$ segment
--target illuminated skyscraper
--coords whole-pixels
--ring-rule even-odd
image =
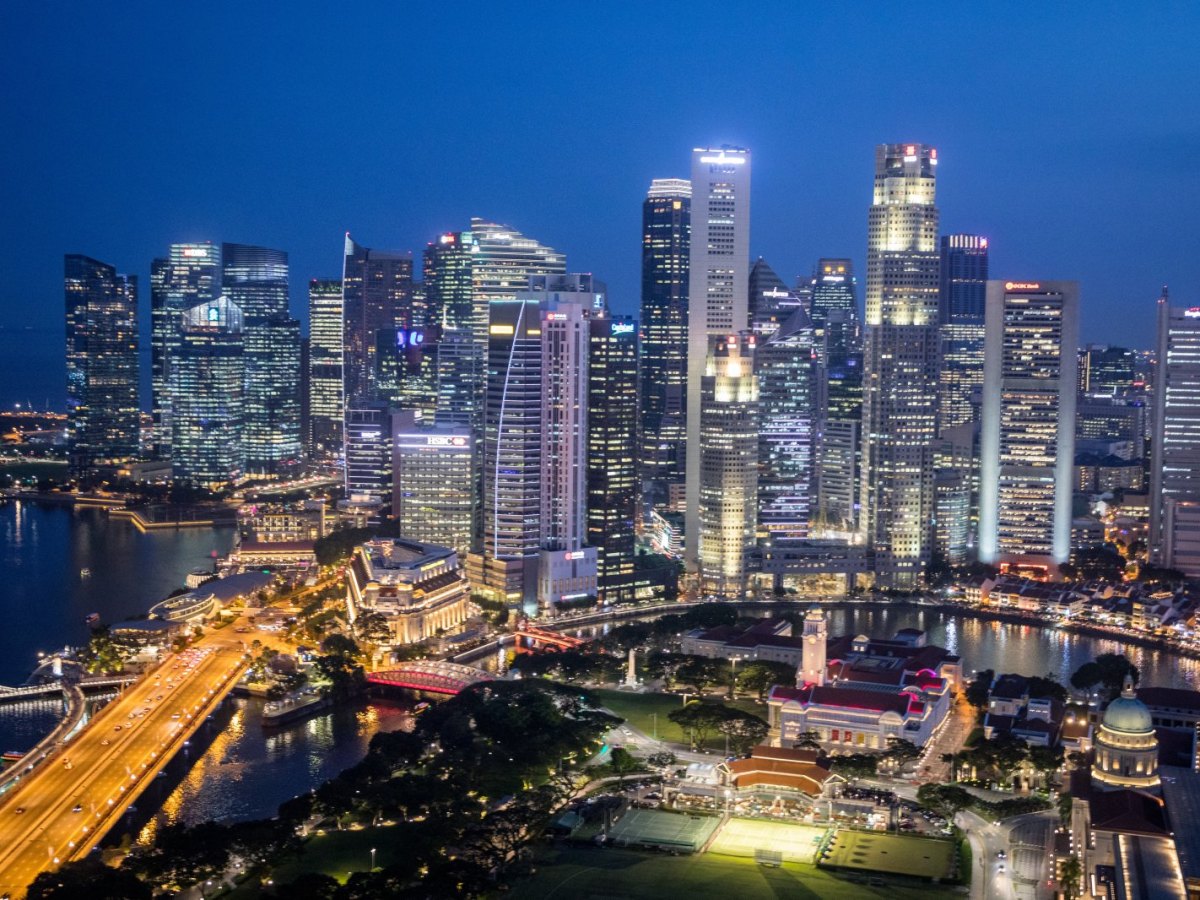
[[[742,568],[732,569],[725,554],[732,552],[732,537],[712,534],[705,538],[702,530],[719,526],[711,510],[707,520],[701,515],[701,492],[709,482],[701,461],[702,426],[701,419],[702,383],[709,375],[709,355],[715,339],[719,338],[723,357],[741,358],[741,348],[729,355],[726,337],[748,330],[749,242],[751,169],[750,151],[739,148],[725,147],[716,149],[696,148],[692,155],[692,231],[689,256],[688,351],[686,463],[685,562],[690,572],[702,572],[703,545],[707,539],[709,570],[725,588],[737,583]],[[753,453],[743,461],[753,481],[756,476]],[[752,369],[738,376],[739,385],[744,377],[753,381]],[[747,514],[752,526],[755,513],[753,502]],[[721,363],[722,372],[733,363]],[[712,556],[720,549],[720,562]],[[739,396],[750,390],[739,388]],[[743,362],[734,367],[743,370]]]
[[[817,385],[818,367],[812,323],[803,309],[796,307],[789,318],[765,340],[761,339],[753,358],[758,385],[758,524],[772,538],[806,538],[812,510],[815,421],[817,417]]]
[[[1136,355],[1134,351],[1123,347],[1103,345],[1090,345],[1080,352],[1080,393],[1095,397],[1106,397],[1123,399],[1133,392],[1136,366]]]
[[[151,331],[152,445],[148,450],[150,456],[159,459],[169,458],[172,428],[170,420],[170,356],[179,343],[179,323],[181,313],[203,302],[215,299],[220,294],[221,276],[220,250],[211,242],[171,244],[167,257],[154,259],[151,268]]]
[[[346,497],[353,502],[386,505],[390,502],[393,485],[392,476],[393,453],[391,412],[385,403],[370,402],[358,404],[347,404],[345,416],[345,464],[344,475]]]
[[[175,477],[190,484],[214,488],[226,487],[240,479],[246,470],[243,440],[245,376],[242,311],[225,296],[199,304],[180,314],[178,346],[171,356],[170,385],[172,400],[172,458]]]
[[[340,456],[343,451],[344,400],[343,393],[343,351],[342,342],[343,318],[341,281],[333,279],[313,279],[309,286],[309,311],[310,333],[309,360],[309,453],[314,459],[327,460]]]
[[[938,393],[938,435],[946,429],[977,421],[983,378],[984,317],[986,285],[988,277],[988,239],[979,235],[957,234],[942,236],[940,246],[939,333],[941,360]]]
[[[451,547],[464,556],[471,549],[475,527],[477,491],[473,448],[469,429],[451,426],[437,427],[424,420],[418,411],[404,410],[393,414],[393,489],[392,512],[398,523],[400,534],[406,538]]]
[[[296,467],[302,456],[300,428],[300,324],[288,314],[288,259],[285,251],[253,246],[227,243],[222,245],[223,294],[242,311],[245,373],[244,416],[243,436],[246,473],[278,475]]]
[[[437,240],[428,244],[423,256],[423,276],[426,293],[426,301],[431,322],[447,329],[474,329],[476,324],[472,270],[471,233],[452,233],[441,234]]]
[[[799,309],[803,309],[804,303],[796,291],[788,288],[766,261],[761,257],[751,266],[748,289],[748,303],[750,328],[760,338],[760,342],[776,332]]]
[[[346,234],[343,279],[343,358],[344,396],[347,407],[373,401],[377,395],[375,382],[377,334],[382,328],[411,327],[413,314],[411,305],[412,293],[413,264],[411,252],[391,253],[373,250],[358,244]]]
[[[1192,577],[1200,576],[1200,307],[1171,309],[1165,286],[1157,304],[1157,365],[1155,374],[1152,437],[1150,545],[1153,560],[1161,565],[1182,570]]]
[[[992,280],[987,283],[985,354],[980,455],[979,559],[989,564],[1014,563],[1041,565],[1054,575],[1057,566],[1068,561],[1070,548],[1076,403],[1079,289],[1076,281],[1006,282]]]
[[[635,556],[635,527],[637,515],[638,398],[638,344],[637,323],[630,317],[597,315],[591,319],[588,385],[587,474],[587,544],[597,549],[598,587],[601,598],[608,603],[632,600]]]
[[[923,144],[888,144],[877,146],[873,203],[869,211],[864,362],[862,457],[862,492],[860,523],[868,545],[874,550],[877,581],[884,586],[910,589],[919,583],[930,556],[930,524],[933,519],[933,450],[937,399],[939,259],[937,243],[938,211],[935,202],[937,151]]]
[[[565,255],[505,225],[489,222],[479,218],[472,218],[470,231],[462,233],[461,238],[467,245],[471,260],[472,295],[473,299],[472,321],[477,340],[483,347],[488,343],[489,302],[500,299],[512,299],[517,293],[529,289],[531,276],[561,274],[566,271]]]
[[[732,598],[741,598],[746,588],[748,551],[755,545],[758,479],[757,460],[760,427],[758,385],[754,374],[757,337],[750,331],[714,339],[701,386],[699,417],[699,559],[702,594]]]
[[[691,184],[687,179],[653,179],[642,207],[642,284],[641,315],[643,334],[641,346],[642,476],[645,481],[664,483],[682,481],[685,465],[688,303],[689,299],[688,268],[689,264]]]
[[[84,473],[100,465],[109,465],[138,457],[139,451],[137,276],[119,275],[113,267],[86,256],[71,254],[64,258],[67,390],[69,420],[68,445],[72,472]]]

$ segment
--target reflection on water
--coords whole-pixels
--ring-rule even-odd
[[[411,729],[414,723],[409,707],[401,702],[374,700],[344,704],[310,718],[282,726],[264,728],[261,721],[263,700],[237,697],[226,702],[216,715],[202,726],[190,743],[166,768],[167,775],[149,787],[137,803],[144,811],[128,816],[121,829],[108,836],[107,843],[118,843],[125,834],[135,835],[138,842],[149,842],[162,825],[179,822],[194,824],[205,820],[236,821],[274,816],[280,803],[314,788],[363,759],[372,736],[379,732]]]

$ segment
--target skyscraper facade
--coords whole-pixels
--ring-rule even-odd
[[[938,211],[935,202],[937,151],[924,144],[888,144],[877,147],[873,202],[869,214],[866,295],[862,444],[862,493],[860,523],[868,546],[874,550],[877,579],[882,586],[909,589],[919,584],[930,556],[929,527],[933,515],[932,454],[936,415],[939,260],[937,241]]]
[[[801,539],[808,535],[814,484],[814,447],[818,367],[812,323],[803,309],[797,307],[783,324],[757,346],[754,359],[758,388],[758,525],[772,539]]]
[[[804,307],[802,299],[795,290],[789,288],[764,259],[760,257],[751,267],[748,288],[749,328],[759,336],[760,342],[776,332],[784,323],[790,319],[795,311]]]
[[[288,306],[288,257],[285,251],[247,245],[224,243],[221,250],[223,292],[225,297],[242,311],[245,375],[243,436],[246,472],[250,474],[279,475],[298,466],[302,455],[300,424],[300,324],[290,316]]]
[[[1079,292],[1076,281],[1007,282],[991,280],[987,284],[985,354],[980,453],[979,559],[985,563],[1036,565],[1052,570],[1069,559],[1074,456]]]
[[[393,414],[393,486],[392,511],[402,537],[453,548],[464,556],[471,548],[474,532],[477,493],[471,432],[465,427],[446,426],[438,427],[424,420],[419,411],[403,410]]]
[[[180,316],[186,310],[219,296],[221,283],[221,264],[219,248],[210,242],[172,244],[166,257],[156,258],[151,265],[151,331],[152,445],[148,450],[149,455],[157,459],[169,458],[172,427],[170,420],[170,357],[180,340],[179,331]]]
[[[483,346],[488,344],[489,305],[493,300],[514,298],[519,291],[528,290],[531,276],[561,274],[566,271],[565,255],[507,226],[472,217],[470,230],[460,236],[466,242],[471,261],[473,309],[472,318],[477,341]]]
[[[112,266],[82,255],[66,255],[64,265],[69,458],[72,472],[84,473],[99,465],[109,465],[135,458],[139,455],[140,415],[138,400],[137,276],[119,275]]]
[[[436,324],[445,329],[473,329],[477,328],[472,271],[471,233],[451,232],[440,235],[437,240],[428,244],[423,256],[423,276],[430,324]]]
[[[343,328],[342,283],[335,279],[313,279],[309,286],[309,415],[308,452],[314,460],[328,460],[340,456],[343,450],[344,399],[343,394],[343,355],[342,336]]]
[[[172,458],[175,477],[190,484],[219,489],[237,482],[245,474],[245,457],[243,440],[245,376],[242,311],[225,296],[195,305],[181,314],[178,327],[179,342],[170,359],[170,389],[172,400]]]
[[[347,406],[372,402],[376,397],[376,352],[378,331],[387,328],[411,326],[413,315],[411,301],[412,295],[413,263],[411,253],[391,253],[373,250],[358,244],[346,234],[343,276],[343,392]]]
[[[642,460],[644,481],[662,483],[679,482],[683,477],[685,458],[687,369],[691,183],[685,179],[653,179],[642,207],[642,282],[641,315],[643,334],[641,349]]]
[[[625,316],[594,316],[590,321],[590,347],[588,364],[587,499],[587,544],[597,549],[597,584],[601,600],[610,604],[634,599],[633,584],[638,493],[638,404],[639,343],[636,320]]]
[[[707,480],[701,457],[701,430],[702,384],[709,375],[709,355],[715,339],[720,339],[723,360],[729,357],[727,339],[748,329],[749,247],[751,156],[747,149],[725,147],[717,149],[697,148],[692,153],[692,232],[689,250],[688,353],[685,515],[685,564],[692,573],[701,573],[705,527],[720,527],[711,512],[707,518],[701,516],[701,493]],[[723,554],[732,549],[731,539],[721,533],[708,535],[709,558],[720,548],[722,562],[710,564],[709,571],[732,573]],[[731,586],[738,578],[721,575],[719,583]],[[755,476],[753,454],[742,462]],[[753,523],[754,504],[746,513]],[[752,370],[739,376],[752,379]],[[733,363],[724,363],[719,368],[726,370]],[[733,357],[741,356],[740,347]],[[749,392],[739,388],[739,395]]]
[[[348,499],[355,503],[389,506],[393,487],[392,472],[393,453],[391,412],[386,403],[366,402],[357,404],[348,404],[346,408],[344,431],[344,467],[345,491]]]
[[[976,235],[955,234],[942,236],[940,246],[939,313],[940,366],[938,392],[938,432],[978,420],[978,404],[983,381],[984,309],[988,270],[988,238]]]
[[[844,345],[846,341],[854,342],[860,330],[856,286],[852,261],[845,258],[823,258],[818,261],[815,273],[812,280],[810,318],[821,346],[825,343],[826,331],[831,319],[836,319],[839,326],[838,336],[834,340],[834,345],[843,353],[848,352],[853,348]],[[818,350],[824,362],[824,352],[819,346]]]
[[[1150,545],[1153,560],[1164,566],[1183,569],[1196,576],[1197,544],[1200,540],[1200,525],[1197,521],[1200,505],[1200,307],[1172,309],[1165,286],[1157,304],[1157,366],[1155,374],[1152,435]]]
[[[759,440],[759,400],[755,364],[756,336],[749,331],[714,339],[702,383],[699,412],[699,549],[700,585],[702,594],[739,599],[746,589],[748,552],[755,544],[758,478],[756,462]]]

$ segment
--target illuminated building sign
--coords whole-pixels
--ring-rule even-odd
[[[183,248],[182,255],[186,258],[206,258],[208,255],[208,248],[190,247]]]
[[[585,551],[579,550],[575,551],[571,551],[564,554],[564,559],[571,560],[580,560],[585,558]]]
[[[1040,290],[1040,283],[1012,282],[1005,282],[1005,291],[1035,291]]]
[[[723,153],[718,156],[705,156],[700,158],[700,163],[711,164],[724,164],[743,165],[746,161],[744,157],[734,156],[727,156]]]
[[[633,323],[613,322],[611,328],[612,334],[616,335],[633,333],[634,327]]]
[[[514,333],[514,329],[512,325],[491,325],[489,329],[489,334],[498,335],[511,335]]]
[[[424,343],[424,332],[421,330],[416,330],[398,329],[396,336],[396,346],[401,349],[418,347]]]
[[[467,438],[460,436],[428,436],[426,439],[426,446],[447,446],[462,447],[467,445]]]
[[[1200,307],[1192,307],[1187,309],[1184,313],[1185,317],[1196,318],[1200,318]]]

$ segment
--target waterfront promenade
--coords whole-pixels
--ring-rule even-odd
[[[0,804],[0,897],[21,898],[27,885],[41,872],[86,855],[234,686],[247,663],[241,641],[218,632],[182,655],[169,654],[162,663],[102,710],[70,743],[44,762],[6,794]]]

